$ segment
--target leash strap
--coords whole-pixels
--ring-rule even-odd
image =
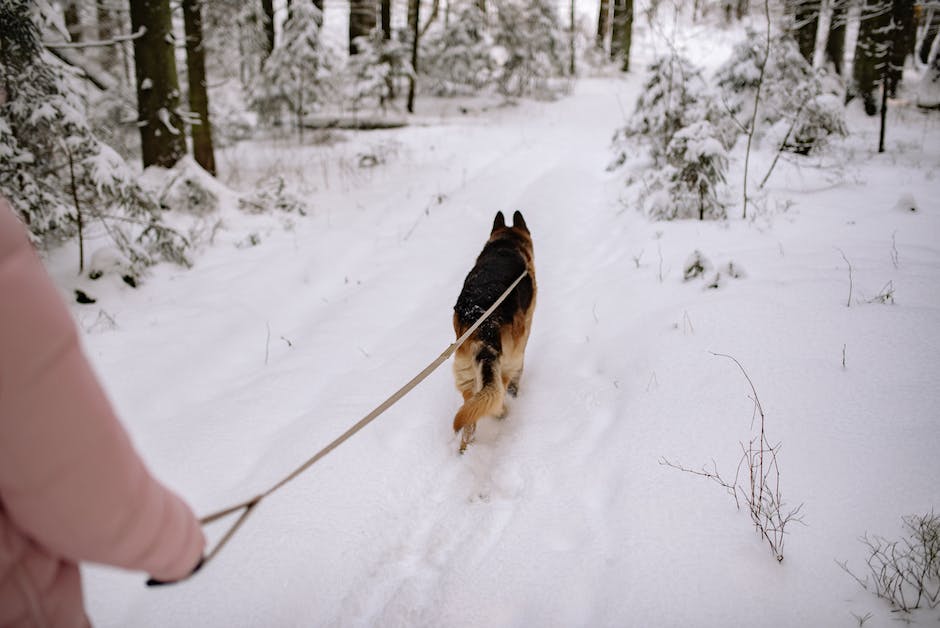
[[[355,434],[391,407],[407,394],[451,356],[497,308],[526,276],[528,272],[524,270],[501,295],[475,322],[470,328],[424,369],[377,407],[338,437],[290,473],[263,492],[249,499],[214,513],[205,516],[200,519],[200,525],[205,526],[236,512],[243,511],[240,515],[202,562],[201,567],[210,562],[225,546],[260,502],[300,475]]]

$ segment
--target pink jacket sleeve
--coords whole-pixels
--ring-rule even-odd
[[[206,541],[188,505],[150,476],[116,417],[81,350],[74,323],[7,203],[0,197],[0,506],[17,526],[45,548],[71,561],[93,561],[147,572],[159,580],[174,580],[189,574],[200,558]]]

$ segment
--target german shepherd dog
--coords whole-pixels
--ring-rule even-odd
[[[517,210],[513,216],[513,225],[507,228],[502,211],[497,213],[489,239],[466,278],[454,309],[453,323],[457,338],[461,337],[519,276],[525,270],[529,272],[500,305],[456,351],[454,365],[456,386],[463,396],[464,404],[456,414],[453,425],[455,433],[462,430],[460,453],[464,452],[473,437],[477,421],[484,416],[502,418],[505,414],[505,393],[516,396],[524,364],[524,353],[530,332],[536,299],[536,286],[532,238],[521,213]]]

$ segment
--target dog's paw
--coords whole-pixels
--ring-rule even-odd
[[[507,391],[509,395],[515,398],[518,394],[518,382],[511,382],[507,387]]]

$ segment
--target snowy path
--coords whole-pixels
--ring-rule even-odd
[[[809,197],[798,220],[779,218],[770,230],[746,224],[652,224],[617,202],[623,175],[605,173],[611,133],[636,98],[633,81],[582,80],[572,96],[553,104],[536,103],[324,148],[306,147],[284,155],[281,166],[314,188],[314,216],[263,233],[260,247],[214,247],[189,273],[161,268],[144,291],[124,291],[105,307],[119,327],[97,329],[94,314],[77,309],[87,346],[137,444],[156,472],[204,514],[264,489],[352,424],[430,361],[452,340],[450,309],[497,210],[522,210],[534,235],[539,295],[523,386],[505,421],[481,423],[476,443],[461,458],[450,425],[459,399],[447,364],[379,420],[262,505],[217,560],[190,582],[161,590],[144,590],[140,576],[87,567],[87,604],[100,626],[728,626],[847,625],[876,606],[832,561],[859,558],[856,538],[868,530],[892,531],[900,515],[939,506],[935,388],[929,377],[940,369],[936,283],[940,261],[936,216],[886,215],[890,193],[860,212],[822,215]],[[731,472],[749,425],[750,405],[740,373],[707,351],[732,352],[746,365],[770,414],[772,438],[783,441],[784,496],[805,503],[808,527],[792,531],[785,565],[777,565],[722,490],[657,464],[663,455],[693,467],[713,459]],[[734,259],[750,276],[712,292],[681,282],[681,264],[695,247],[720,264]],[[856,259],[859,285],[872,292],[891,276],[906,306],[844,308],[845,270],[833,245]],[[358,151],[392,145],[389,164],[368,173],[350,166]],[[904,265],[891,271],[891,229],[895,229]],[[849,345],[850,371],[839,367],[842,344]]]

